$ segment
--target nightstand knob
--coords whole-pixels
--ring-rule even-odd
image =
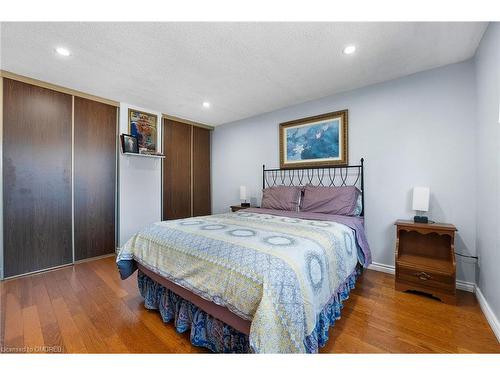
[[[418,272],[414,274],[416,276],[421,280],[425,281],[431,278],[432,277],[428,274],[424,272]]]

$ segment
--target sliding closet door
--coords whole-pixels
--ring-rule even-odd
[[[116,137],[117,111],[116,107],[86,99],[74,97],[74,190],[75,260],[79,260],[112,253],[115,251],[115,195],[116,173]]]
[[[4,223],[4,276],[8,277],[70,263],[72,263],[71,151],[72,96],[8,79],[4,79],[3,88],[3,187]]]
[[[164,119],[163,144],[166,157],[163,164],[163,220],[191,217],[191,148],[192,126],[181,123],[176,121]]]
[[[193,216],[211,215],[211,202],[210,179],[210,138],[211,134],[210,130],[194,126],[193,127],[192,159],[193,167]]]

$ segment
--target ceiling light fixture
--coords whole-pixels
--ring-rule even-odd
[[[349,54],[353,54],[356,50],[356,46],[354,45],[350,45],[346,46],[343,50],[343,53],[349,55]]]
[[[210,103],[205,101],[205,102],[202,103],[202,106],[205,108],[210,108]]]
[[[61,47],[57,47],[55,50],[59,55],[67,57],[68,55],[69,57],[71,53],[70,52],[67,48]]]

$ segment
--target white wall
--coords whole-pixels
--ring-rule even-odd
[[[118,247],[123,246],[130,237],[143,227],[147,225],[161,220],[161,159],[123,155],[120,146],[119,157],[119,223],[118,236],[119,240]],[[135,106],[124,103],[120,103],[120,134],[125,133],[129,133],[128,124],[128,109],[131,108],[158,115],[158,150],[162,150],[161,143],[162,136],[161,133],[161,112]]]
[[[4,276],[4,257],[3,234],[3,78],[0,78],[0,198],[0,260],[0,280],[2,280]],[[0,32],[1,30],[1,24],[0,26]],[[0,39],[1,41],[1,34]],[[0,65],[1,67],[1,60]]]
[[[500,23],[491,23],[483,37],[475,59],[477,92],[477,207],[477,246],[479,257],[478,287],[496,316],[497,326],[500,315],[500,176]]]
[[[365,176],[366,228],[375,263],[394,265],[395,228],[393,224],[396,219],[413,217],[410,200],[412,186],[422,185],[431,187],[430,219],[453,223],[459,228],[456,250],[468,254],[475,254],[475,168],[476,164],[475,145],[475,96],[474,65],[471,60],[337,95],[316,100],[229,124],[216,127],[213,136],[212,173],[213,181],[213,213],[227,212],[230,205],[239,202],[238,187],[245,184],[249,189],[249,195],[260,201],[262,180],[262,164],[271,167],[279,167],[278,140],[278,123],[286,121],[343,109],[349,109],[349,161],[358,164],[360,157],[365,157]],[[475,264],[458,259],[457,269],[458,279],[474,282]]]

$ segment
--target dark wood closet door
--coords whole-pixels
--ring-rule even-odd
[[[211,215],[211,201],[210,178],[210,140],[211,134],[210,130],[194,126],[193,127],[193,153],[192,151],[193,159],[193,216]]]
[[[4,79],[3,108],[4,115],[3,130],[3,163],[4,243],[4,276],[8,277],[70,263],[72,263],[71,151],[72,96],[8,79]]]
[[[163,220],[184,218],[191,216],[191,148],[192,126],[181,123],[176,121],[164,119],[163,141],[165,157],[163,165]]]
[[[116,135],[117,113],[116,107],[86,99],[75,97],[74,108],[74,186],[75,260],[79,260],[112,253],[115,251],[115,195],[116,173]]]

